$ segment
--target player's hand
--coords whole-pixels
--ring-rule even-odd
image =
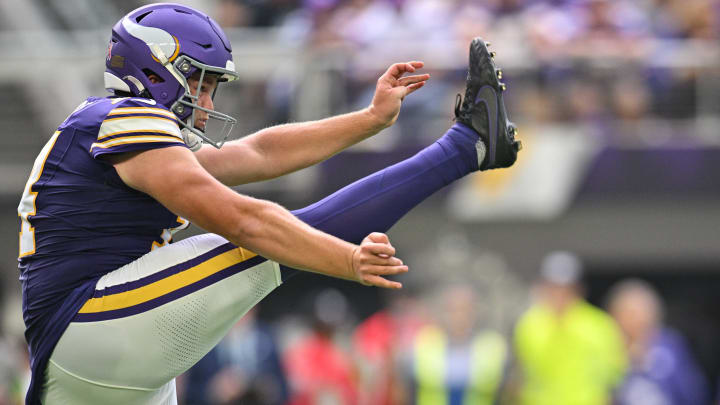
[[[369,108],[370,113],[377,117],[382,126],[391,126],[397,119],[399,114],[401,103],[404,97],[424,86],[425,82],[430,79],[430,74],[414,75],[402,77],[407,73],[412,73],[424,66],[424,63],[420,61],[411,61],[413,62],[399,63],[394,64],[378,79],[375,93],[371,104]]]
[[[357,281],[364,285],[397,289],[402,288],[402,284],[398,282],[387,280],[384,276],[399,274],[407,272],[409,268],[398,258],[394,257],[395,249],[390,243],[387,235],[380,233],[372,233],[365,238],[359,246],[355,248],[352,257],[352,265],[354,274]]]

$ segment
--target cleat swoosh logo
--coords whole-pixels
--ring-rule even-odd
[[[496,150],[498,131],[498,124],[497,120],[498,116],[498,103],[496,90],[488,85],[484,85],[479,91],[475,99],[475,104],[482,102],[485,104],[488,115],[488,127],[489,131],[488,136],[488,167],[492,167],[495,163]],[[473,115],[473,126],[479,129],[482,125],[482,122],[475,122],[475,119]]]

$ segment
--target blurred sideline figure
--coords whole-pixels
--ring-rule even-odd
[[[407,212],[436,191],[474,171],[512,166],[520,146],[505,110],[501,75],[484,40],[473,39],[464,100],[459,96],[455,108],[456,122],[441,138],[412,157],[358,181],[312,205],[291,213],[277,204],[238,194],[230,186],[271,179],[314,165],[396,123],[403,99],[426,84],[429,74],[405,75],[425,66],[419,61],[392,64],[377,82],[376,91],[368,108],[318,121],[275,126],[224,144],[237,119],[215,110],[213,98],[219,85],[238,78],[228,39],[216,22],[204,13],[180,4],[161,3],[140,7],[121,19],[113,28],[106,55],[105,86],[113,95],[88,98],[60,125],[37,156],[19,204],[19,268],[23,294],[23,313],[31,358],[32,378],[26,400],[27,404],[176,403],[175,378],[205,356],[245,313],[299,269],[385,288],[401,288],[401,283],[385,278],[408,271],[384,233]],[[187,228],[192,221],[209,233],[170,243],[174,232]]]
[[[489,329],[481,329],[478,321],[479,303],[474,290],[470,285],[457,285],[445,287],[440,294],[441,302],[435,307],[441,309],[433,322],[421,328],[415,336],[410,371],[411,403],[419,405],[492,405],[498,402],[498,392],[504,376],[508,349],[505,339],[496,331]]]
[[[291,387],[291,394],[287,405],[314,405],[318,404],[351,405],[358,405],[358,393],[355,366],[350,355],[336,343],[336,332],[347,319],[347,300],[338,290],[330,289],[321,292],[315,299],[310,332],[288,348],[284,354],[284,361]]]
[[[409,399],[403,378],[401,366],[411,354],[414,340],[417,333],[429,320],[424,306],[418,298],[408,295],[406,289],[404,294],[396,294],[388,295],[390,302],[387,307],[373,314],[357,326],[353,334],[353,351],[358,371],[358,401],[360,405],[396,405],[408,403]]]
[[[275,334],[269,326],[257,318],[257,307],[255,307],[232,328],[219,344],[185,374],[183,388],[178,387],[178,391],[184,392],[184,405],[229,405],[238,403],[260,405],[282,405],[287,403],[289,396],[287,378],[281,361],[280,352]]]
[[[617,321],[623,332],[630,361],[630,369],[619,390],[616,402],[619,405],[660,405],[709,404],[709,387],[684,338],[677,332],[663,325],[663,304],[660,297],[650,284],[637,278],[619,282],[613,287],[608,295],[608,310]]]
[[[27,352],[26,347],[23,343],[20,338],[12,338],[3,332],[2,327],[0,327],[0,405],[13,405],[22,403],[29,383],[30,373],[28,366]]]
[[[582,264],[576,256],[568,252],[554,252],[546,256],[541,265],[537,299],[519,320],[515,328],[514,349],[518,382],[517,392],[512,393],[520,404],[533,405],[605,405],[610,403],[613,391],[620,382],[628,365],[619,328],[609,315],[588,303],[582,298],[580,284]]]

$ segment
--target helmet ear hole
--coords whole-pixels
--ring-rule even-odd
[[[143,71],[143,72],[153,84],[157,83],[161,83],[165,81],[161,76],[155,73],[155,72],[148,68],[145,68],[141,70]]]

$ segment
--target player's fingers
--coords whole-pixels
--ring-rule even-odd
[[[424,63],[420,61],[411,61],[407,62],[401,63],[396,64],[399,68],[404,69],[404,72],[413,72],[417,69],[423,68],[424,64]]]
[[[388,236],[382,233],[378,232],[374,232],[367,236],[368,241],[369,240],[377,243],[381,243],[390,244]],[[381,253],[377,255],[380,257],[385,258],[391,257],[390,256],[390,255],[383,253]]]
[[[357,278],[360,283],[366,285],[370,284],[372,280],[376,277],[383,277],[392,276],[405,273],[409,271],[407,266],[364,266],[362,271]]]
[[[391,66],[386,73],[390,76],[396,79],[400,78],[404,73],[409,72],[411,73],[415,71],[415,67],[408,63],[396,63]]]
[[[424,86],[426,82],[424,81],[418,83],[414,83],[408,86],[398,86],[392,90],[396,92],[396,96],[400,98],[400,100],[404,100],[406,96],[414,92]]]
[[[423,82],[415,83],[411,85],[406,87],[407,91],[406,89],[405,97],[406,96],[414,92],[424,86],[426,83],[424,80]]]
[[[414,61],[412,62],[398,63],[391,65],[385,73],[381,76],[381,80],[383,79],[392,80],[396,80],[400,78],[406,72],[413,73],[417,68],[421,68],[424,64],[422,62]]]
[[[370,265],[389,266],[400,266],[404,264],[401,259],[393,256],[381,255],[372,254],[367,256],[362,260],[362,264]]]
[[[419,75],[407,76],[402,78],[398,80],[398,85],[405,86],[411,85],[412,84],[429,80],[430,76],[429,74],[422,74],[424,75]]]
[[[373,242],[380,243],[389,243],[389,238],[386,234],[379,232],[374,232],[370,234],[365,238]]]
[[[375,265],[373,266],[368,266],[366,270],[368,275],[377,275],[384,276],[401,274],[405,273],[409,271],[409,267],[406,265]]]
[[[396,289],[402,289],[402,284],[395,281],[391,281],[379,276],[369,276],[366,281],[366,285],[370,285],[383,288]]]
[[[388,243],[364,243],[361,247],[362,250],[369,253],[373,255],[381,255],[394,256],[396,252],[394,247]]]

